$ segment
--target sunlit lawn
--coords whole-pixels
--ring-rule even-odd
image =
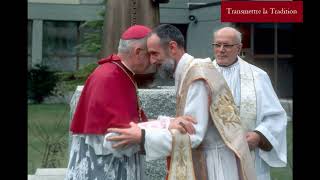
[[[60,162],[60,167],[67,167],[68,156],[67,152],[68,142],[69,111],[69,105],[65,104],[42,104],[38,105],[28,105],[28,174],[33,174],[37,168],[41,168],[41,162],[43,157],[45,144],[40,140],[40,137],[45,138],[57,138],[61,137],[64,142],[63,148],[59,158]],[[287,129],[288,155],[288,166],[284,168],[272,168],[272,180],[292,180],[292,123],[289,121]]]

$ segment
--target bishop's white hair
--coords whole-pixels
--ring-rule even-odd
[[[118,52],[124,54],[129,54],[131,52],[132,48],[136,46],[136,45],[145,46],[146,46],[146,38],[141,38],[143,39],[134,39],[126,40],[120,39],[118,48]]]

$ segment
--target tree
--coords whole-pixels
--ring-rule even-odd
[[[80,41],[80,42],[76,47],[80,54],[81,53],[88,53],[98,55],[100,52],[102,48],[102,42],[103,26],[105,14],[105,7],[100,11],[98,12],[98,16],[101,17],[97,20],[87,21],[85,22],[79,26],[80,31],[84,31],[84,33],[83,37]],[[106,4],[106,0],[104,0],[103,4]]]

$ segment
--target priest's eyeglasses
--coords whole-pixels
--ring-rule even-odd
[[[212,43],[213,47],[217,49],[222,48],[220,47],[227,49],[225,50],[229,50],[234,46],[239,44],[226,44]]]

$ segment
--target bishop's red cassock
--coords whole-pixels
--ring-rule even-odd
[[[87,79],[77,105],[77,107],[73,117],[70,130],[75,134],[106,134],[108,128],[128,128],[131,121],[137,123],[141,121],[146,121],[147,119],[142,109],[139,112],[139,107],[136,84],[133,77],[133,73],[122,64],[119,56],[115,55],[112,55],[99,61],[99,65]],[[121,38],[125,40],[130,39],[139,39],[147,36],[151,30],[144,26],[135,25],[131,27],[126,31],[123,34]]]
[[[108,128],[114,127],[115,128],[128,128],[131,121],[136,123],[140,121],[138,98],[137,99],[136,89],[132,72],[125,67],[121,62],[119,57],[115,55],[112,55],[107,58],[100,60],[99,65],[92,74],[88,77],[79,100],[76,110],[74,114],[71,126],[71,131],[76,134],[105,134]],[[142,110],[141,111],[142,122],[147,120],[147,119]]]

